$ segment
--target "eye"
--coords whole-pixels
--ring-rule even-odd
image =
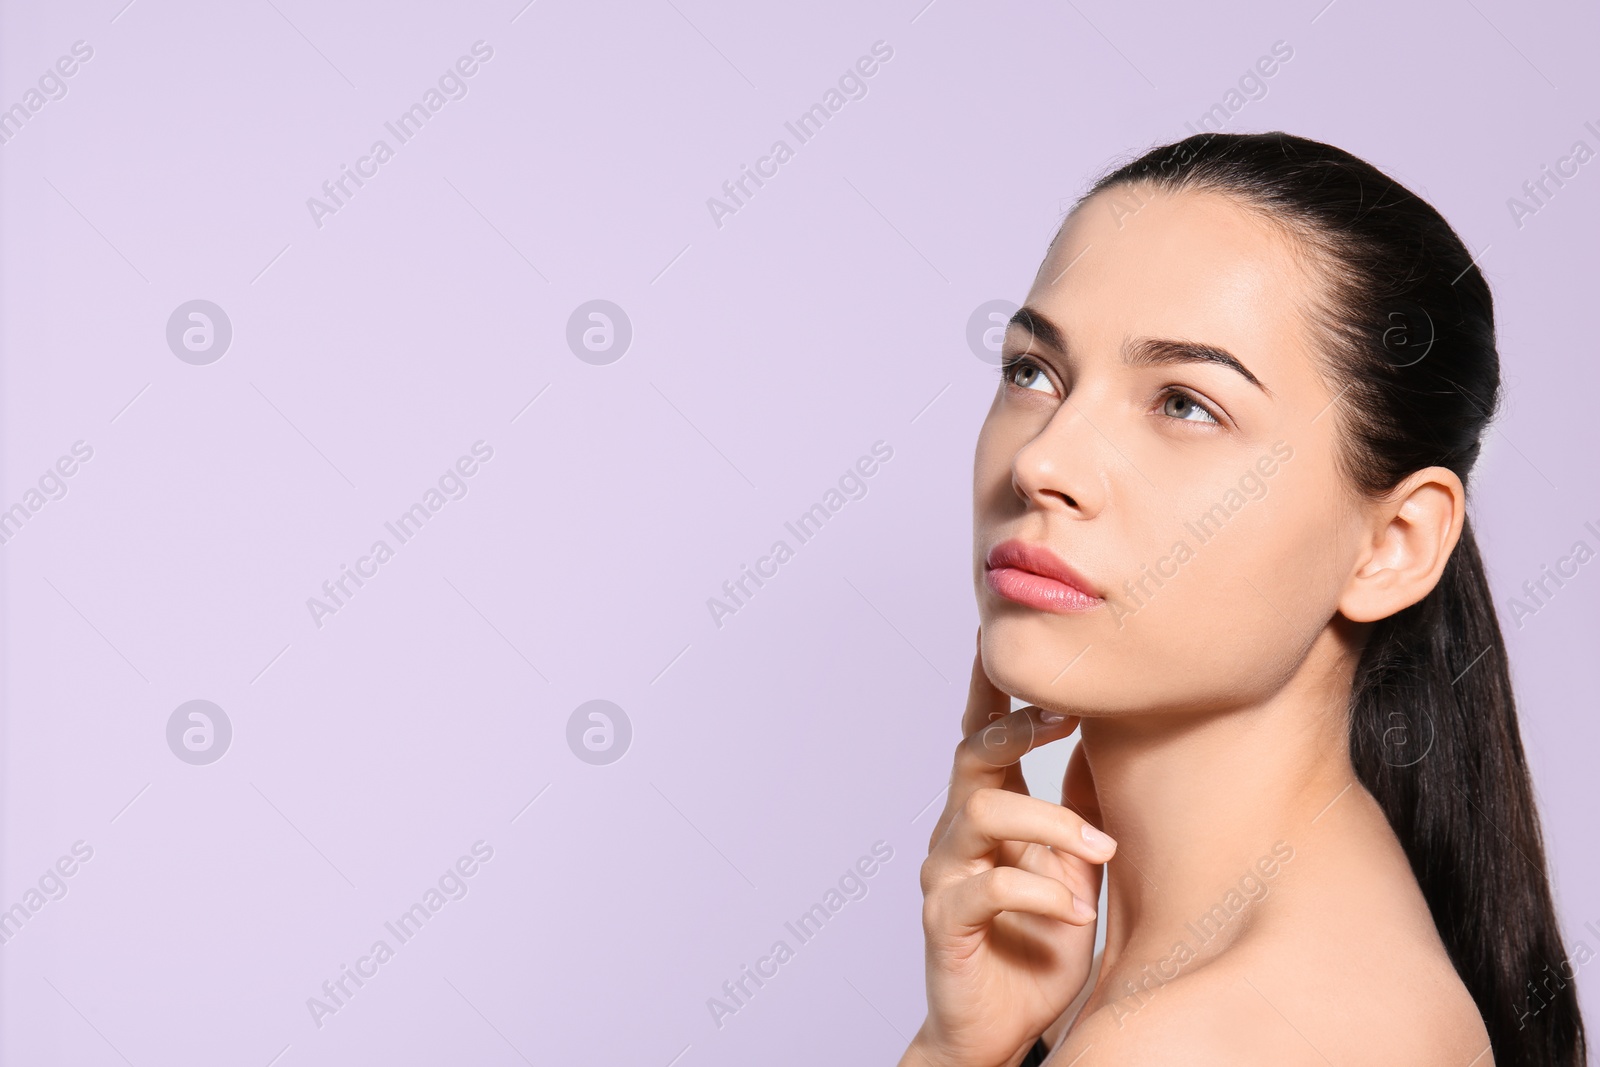
[[[1001,376],[1003,381],[1023,389],[1053,392],[1053,385],[1038,363],[1026,357],[1014,357],[1005,360],[1001,368]]]
[[[1220,420],[1206,407],[1190,394],[1181,390],[1170,388],[1165,392],[1161,408],[1162,414],[1184,421],[1190,421],[1220,425]]]

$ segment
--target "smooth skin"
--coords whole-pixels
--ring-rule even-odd
[[[1371,623],[1417,602],[1436,585],[1465,519],[1465,487],[1442,466],[1416,471],[1380,501],[1356,494],[1339,464],[1341,391],[1325,378],[1317,331],[1320,267],[1290,234],[1220,193],[1117,188],[1090,197],[1064,222],[1026,300],[1060,335],[1012,324],[1001,355],[1008,362],[977,443],[974,472],[974,577],[980,616],[979,645],[949,795],[922,871],[929,1015],[900,1062],[905,1067],[1014,1066],[1043,1033],[1054,1064],[1383,1064],[1489,1067],[1487,1030],[1447,955],[1399,842],[1350,764],[1347,704],[1355,665]],[[1000,598],[984,582],[988,548],[1012,536],[1045,545],[1094,584],[1105,601],[1071,615],[1046,612]],[[1065,738],[1079,729],[1060,804],[1028,795],[1016,762],[1027,749]],[[1141,339],[1178,340],[1227,351],[1249,374],[1217,361],[1129,359]],[[1105,952],[1094,959],[1095,920],[1074,911],[1074,902],[1097,903],[1102,870],[1108,872]],[[1086,823],[1111,836],[1110,848],[1084,837]],[[1031,705],[1011,713],[1011,694]]]

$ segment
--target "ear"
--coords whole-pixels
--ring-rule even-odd
[[[1411,474],[1380,501],[1370,504],[1367,540],[1357,558],[1354,570],[1337,606],[1342,615],[1355,622],[1372,622],[1388,617],[1423,599],[1436,585],[1460,535],[1465,517],[1465,491],[1457,474],[1444,467],[1428,467]]]

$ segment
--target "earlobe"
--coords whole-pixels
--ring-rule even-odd
[[[1465,491],[1458,476],[1445,467],[1430,467],[1418,471],[1402,481],[1389,496],[1371,504],[1371,538],[1360,558],[1339,604],[1340,613],[1354,622],[1373,622],[1392,615],[1422,600],[1436,585],[1458,541],[1465,517]]]

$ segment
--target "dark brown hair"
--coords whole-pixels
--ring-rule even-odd
[[[1418,603],[1374,624],[1359,659],[1350,701],[1350,752],[1358,777],[1380,804],[1403,846],[1455,968],[1478,1005],[1500,1067],[1580,1067],[1585,1061],[1584,1030],[1549,885],[1543,843],[1517,721],[1506,651],[1469,520],[1435,588]],[[1343,438],[1339,465],[1357,491],[1378,497],[1424,466],[1448,467],[1466,483],[1500,396],[1500,376],[1490,289],[1459,236],[1433,207],[1367,162],[1331,145],[1279,132],[1252,134],[1203,133],[1154,149],[1099,179],[1079,202],[1107,188],[1129,185],[1222,192],[1283,228],[1326,282],[1314,311]]]

